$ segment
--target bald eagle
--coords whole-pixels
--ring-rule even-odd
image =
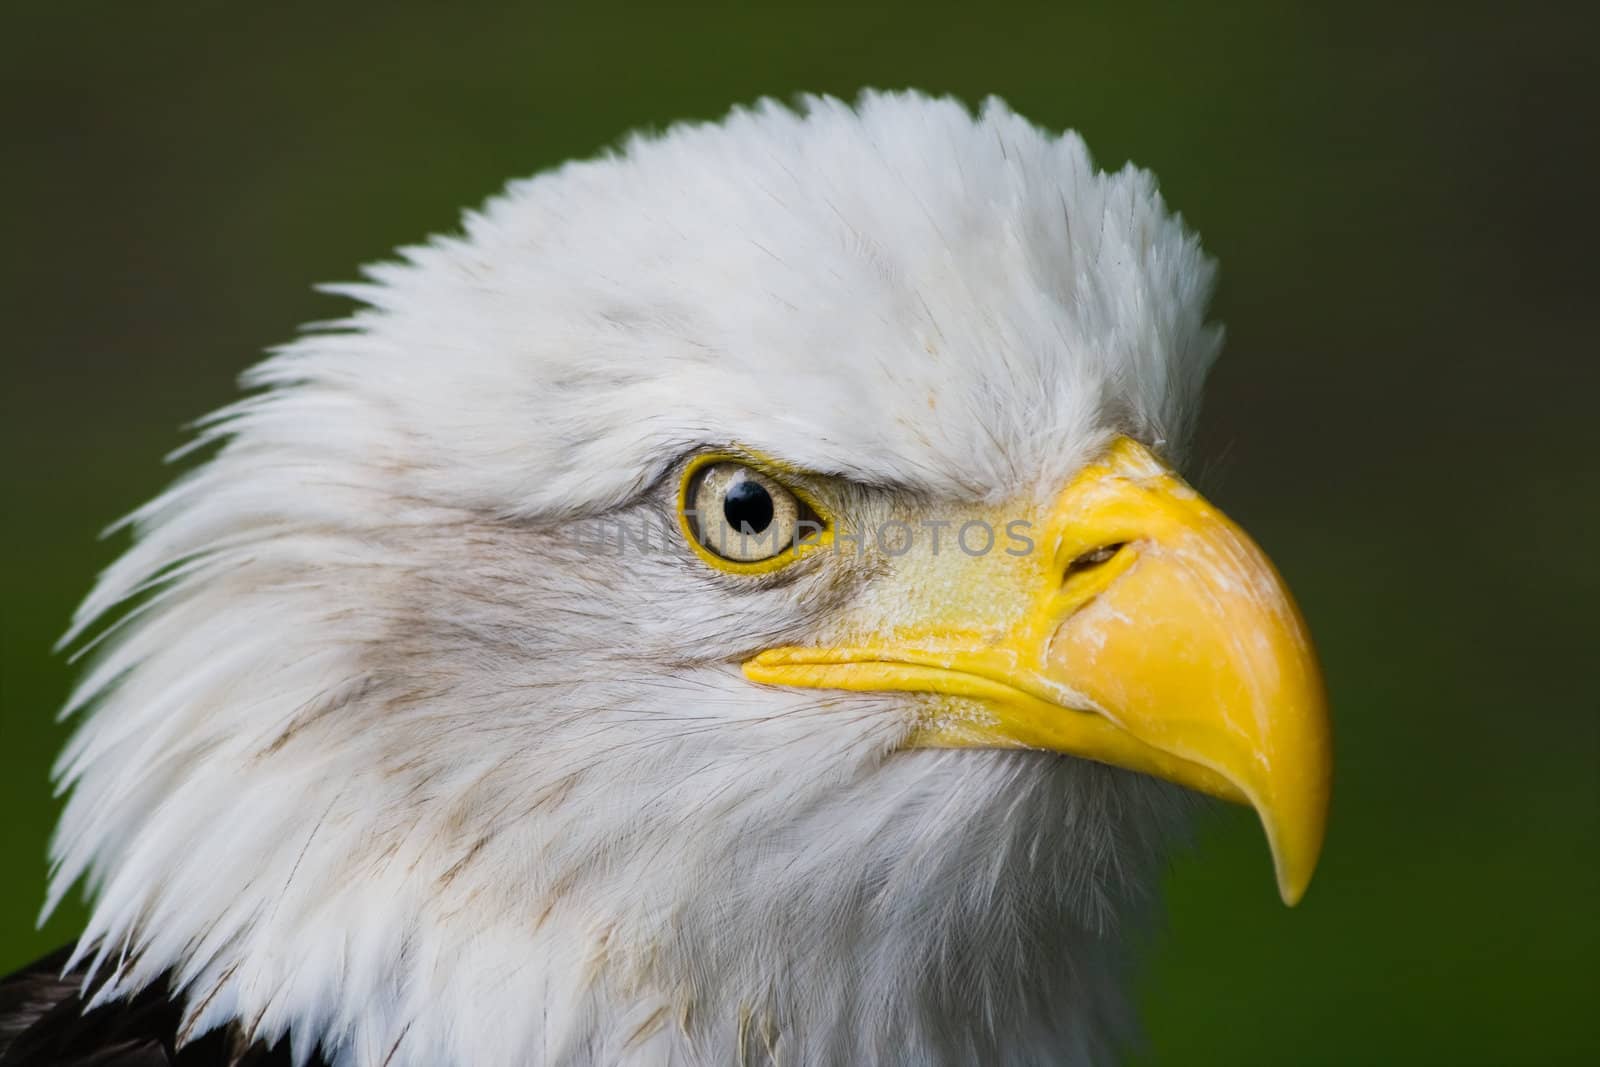
[[[510,186],[449,235],[406,250],[333,291],[359,302],[351,318],[314,328],[247,374],[251,395],[200,424],[208,459],[127,520],[136,537],[80,608],[69,641],[103,630],[67,710],[82,719],[55,772],[69,798],[54,839],[47,911],[81,880],[93,906],[77,945],[8,980],[0,997],[0,1063],[501,1066],[570,1064],[1091,1064],[1114,1060],[1131,1034],[1126,944],[1151,914],[1154,880],[1196,792],[1252,805],[1263,823],[1285,902],[1304,893],[1322,842],[1330,779],[1329,728],[1320,674],[1299,613],[1263,552],[1177,474],[1221,332],[1205,316],[1214,267],[1142,170],[1096,171],[1077,135],[1047,133],[994,100],[980,109],[903,92],[753,106],[713,124],[682,125]]]

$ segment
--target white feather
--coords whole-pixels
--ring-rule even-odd
[[[1096,172],[1076,135],[1050,136],[992,100],[976,118],[952,101],[868,93],[854,105],[808,97],[796,112],[769,102],[512,185],[450,237],[410,249],[341,291],[365,303],[351,320],[295,341],[249,375],[261,392],[204,425],[218,453],[131,519],[138,538],[82,606],[73,637],[140,597],[148,606],[104,643],[68,709],[87,712],[56,773],[72,795],[56,836],[50,906],[85,876],[95,904],[85,939],[117,997],[174,969],[196,1033],[229,1022],[352,1065],[623,1063],[1085,1063],[1105,1061],[1130,1032],[1123,977],[1126,928],[1142,911],[1180,800],[1164,785],[1090,764],[1030,753],[895,751],[909,727],[908,700],[884,694],[785,693],[748,684],[733,664],[767,644],[819,634],[873,579],[816,569],[788,584],[750,588],[712,576],[683,546],[624,555],[581,550],[571,536],[576,516],[652,521],[672,506],[663,474],[693,448],[739,443],[797,466],[964,507],[1058,487],[1109,433],[1122,431],[1180,452],[1220,334],[1203,320],[1213,268],[1141,171]]]

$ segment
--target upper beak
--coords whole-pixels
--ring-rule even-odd
[[[1268,836],[1282,899],[1296,904],[1309,884],[1323,841],[1331,781],[1331,735],[1323,681],[1301,617],[1271,562],[1247,536],[1141,445],[1119,437],[1103,459],[1083,469],[1048,509],[1041,548],[1004,581],[962,553],[946,553],[942,588],[981,587],[947,597],[956,609],[924,609],[925,619],[898,621],[891,631],[845,646],[772,648],[743,665],[747,677],[768,684],[863,690],[900,690],[967,699],[937,702],[909,740],[915,747],[1027,747],[1059,752],[1137,770],[1256,808]],[[1018,601],[1003,622],[968,622],[974,593]]]

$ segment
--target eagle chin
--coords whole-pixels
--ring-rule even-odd
[[[818,96],[629,139],[614,152],[520,181],[440,236],[329,290],[359,304],[347,320],[313,328],[245,375],[249,396],[202,423],[196,445],[212,455],[128,519],[134,543],[87,597],[66,640],[95,648],[68,709],[80,723],[55,772],[70,797],[54,840],[48,910],[81,881],[93,907],[78,944],[0,986],[0,1064],[288,1064],[497,1067],[552,1064],[1085,1064],[1112,1061],[1131,1033],[1124,946],[1149,913],[1164,850],[1197,792],[1251,805],[1261,817],[1286,902],[1304,893],[1321,845],[1331,772],[1321,675],[1296,608],[1261,550],[1177,475],[1221,332],[1205,320],[1214,267],[1142,170],[1096,171],[1077,135],[1047,133],[992,99],[975,115],[953,100],[869,92],[852,104]]]

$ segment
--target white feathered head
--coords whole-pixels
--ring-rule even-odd
[[[225,1023],[351,1064],[719,1063],[1074,1062],[1100,1059],[1124,1033],[1120,932],[1147,894],[1186,786],[1254,804],[1263,816],[1287,898],[1302,892],[1321,840],[1328,743],[1317,672],[1293,607],[1259,550],[1174,475],[1220,335],[1204,318],[1214,269],[1141,171],[1096,172],[1076,135],[1050,136],[994,101],[979,113],[915,94],[865,95],[854,105],[809,98],[795,112],[769,102],[512,185],[464,225],[339,288],[364,309],[285,348],[247,376],[260,391],[204,424],[216,454],[131,519],[138,539],[83,605],[76,632],[128,604],[72,702],[87,715],[58,769],[72,796],[56,839],[53,901],[85,874],[96,903],[84,941],[114,997],[170,971],[196,1033]]]

